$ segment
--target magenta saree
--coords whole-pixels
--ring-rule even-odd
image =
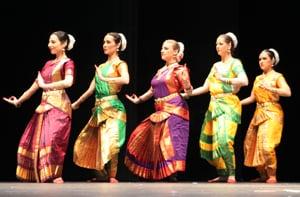
[[[62,170],[71,128],[71,112],[72,114],[71,103],[64,89],[56,90],[44,91],[42,95],[41,103],[36,109],[34,114],[27,126],[21,138],[18,149],[17,158],[17,168],[16,172],[17,178],[23,181],[42,182],[50,182],[54,179],[62,176]],[[62,80],[64,78],[66,70],[71,70],[74,74],[74,62],[68,58],[58,63],[54,63],[53,61],[47,61],[41,72],[41,74],[46,84],[49,83]]]

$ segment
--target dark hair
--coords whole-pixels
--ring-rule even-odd
[[[261,52],[266,52],[267,54],[273,62],[274,65],[277,65],[279,62],[280,61],[278,52],[274,49],[270,48],[271,49],[265,49]]]
[[[126,47],[126,40],[125,40],[122,42],[122,38],[120,34],[121,33],[115,32],[110,32],[106,34],[112,36],[116,44],[120,44],[119,51],[124,51]],[[125,37],[124,37],[124,39],[127,39]],[[124,43],[124,47],[123,45]]]
[[[230,42],[231,46],[231,51],[230,49],[231,53],[232,54],[233,54],[235,50],[235,47],[233,39],[228,35],[226,34],[222,34],[218,37],[223,37],[225,42],[225,43],[229,44]]]
[[[62,31],[56,31],[51,34],[53,34],[57,36],[58,40],[62,43],[66,43],[66,45],[65,49],[67,49],[70,41],[69,38],[68,34],[66,32]]]

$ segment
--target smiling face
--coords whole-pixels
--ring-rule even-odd
[[[66,42],[62,43],[58,38],[57,35],[53,34],[51,34],[49,39],[48,46],[49,49],[51,54],[57,55],[64,52],[66,46]]]

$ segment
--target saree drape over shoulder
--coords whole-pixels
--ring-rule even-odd
[[[261,75],[256,77],[253,87],[253,90],[255,97],[257,103],[255,112],[253,117],[250,123],[244,142],[244,152],[245,156],[244,165],[251,167],[266,166],[268,171],[276,171],[277,163],[276,159],[275,148],[279,145],[281,138],[283,127],[283,122],[284,114],[280,104],[279,103],[279,95],[260,87],[261,83],[269,83],[273,87],[278,87],[278,81],[282,78],[284,79],[282,74],[274,71],[267,76]]]
[[[209,89],[211,96],[209,106],[202,126],[199,144],[200,148],[201,157],[205,159],[216,168],[220,176],[227,176],[235,174],[235,158],[233,146],[238,124],[240,123],[241,117],[241,106],[239,98],[234,94],[232,86],[219,80],[214,76],[215,72],[215,67],[222,62],[216,62],[213,67],[207,79],[209,83]],[[239,73],[244,72],[242,64],[239,59],[233,58],[225,71],[224,70],[223,76],[227,78],[235,78]]]
[[[135,174],[143,178],[156,180],[165,178],[178,171],[185,171],[186,162],[185,164],[189,132],[189,111],[187,103],[180,95],[180,91],[191,88],[188,70],[186,66],[174,64],[168,67],[164,67],[158,71],[151,81],[151,85],[154,91],[155,105],[155,113],[152,114],[138,125],[131,135],[127,145],[127,150],[125,158],[125,165]]]
[[[117,158],[113,158],[120,151],[120,147],[124,144],[126,127],[126,113],[125,108],[121,101],[118,98],[117,94],[121,89],[122,85],[105,82],[100,80],[97,74],[95,76],[96,89],[95,96],[95,105],[92,111],[92,115],[87,124],[80,133],[74,145],[74,155],[73,159],[76,165],[86,168],[95,169],[99,171],[104,170],[104,166],[109,162],[116,159],[112,165],[117,164]],[[125,63],[124,61],[120,61],[114,64],[104,63],[99,66],[103,76],[106,77],[117,77],[121,75],[118,72],[118,67],[121,63]],[[115,172],[110,172],[112,178],[116,173],[116,165],[112,170]]]
[[[17,160],[17,169],[16,174],[18,179],[25,181],[47,182],[62,176],[63,165],[69,139],[71,124],[71,116],[72,114],[71,103],[64,89],[60,90],[51,90],[43,92],[40,105],[36,108],[35,113],[27,126],[21,138],[18,149]],[[74,62],[69,59],[64,59],[57,63],[50,61],[47,62],[41,71],[41,75],[46,83],[56,82],[64,79],[65,73],[67,70],[71,70],[74,74]]]

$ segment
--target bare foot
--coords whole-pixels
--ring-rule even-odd
[[[266,183],[272,183],[270,184],[274,183],[277,183],[277,180],[275,176],[270,176],[266,181]]]
[[[118,183],[119,181],[115,178],[111,177],[110,179],[109,177],[109,182],[112,183]]]
[[[236,183],[236,181],[235,176],[229,176],[227,180],[227,183]]]
[[[58,184],[63,184],[64,182],[62,178],[60,177],[56,178],[53,180],[53,183]]]

